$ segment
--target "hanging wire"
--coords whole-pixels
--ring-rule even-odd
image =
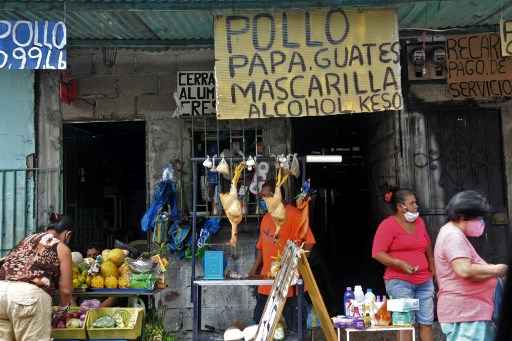
[[[219,133],[219,121],[220,120],[216,119],[216,135],[217,151],[217,155],[220,155],[220,143],[219,138],[220,140]]]
[[[203,119],[204,125],[204,156],[207,157],[208,150],[207,149],[207,138],[208,140],[207,131],[207,120],[205,119]]]
[[[65,0],[63,3],[63,7],[64,11],[63,15],[64,19],[63,17],[64,26],[66,27],[67,17],[67,3]],[[67,31],[67,28],[66,29]]]

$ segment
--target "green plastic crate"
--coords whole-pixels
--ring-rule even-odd
[[[111,340],[116,340],[120,339],[127,340],[134,340],[140,337],[142,332],[142,325],[144,318],[144,309],[140,308],[101,308],[89,310],[87,315],[86,324],[87,333],[90,339]],[[92,328],[93,324],[96,319],[106,315],[111,315],[117,311],[127,311],[130,315],[130,319],[135,321],[133,326],[126,328]]]

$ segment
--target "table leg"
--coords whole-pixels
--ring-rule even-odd
[[[346,341],[349,341],[350,339],[350,333],[347,329],[346,331]]]
[[[303,312],[304,294],[304,290],[303,283],[301,282],[297,285],[298,293],[298,310],[298,337],[299,341],[301,341],[304,339],[303,322]]]
[[[197,340],[199,339],[199,335],[201,328],[201,286],[196,284],[194,284],[192,289],[193,307],[193,340]]]
[[[412,331],[412,341],[415,341],[415,329],[413,326],[411,333]]]

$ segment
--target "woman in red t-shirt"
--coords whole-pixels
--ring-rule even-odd
[[[431,242],[424,221],[419,216],[418,207],[415,195],[412,191],[404,189],[396,189],[385,194],[385,201],[391,205],[395,213],[382,221],[378,227],[373,242],[372,257],[387,267],[384,276],[387,294],[393,298],[415,298],[419,300],[420,308],[415,313],[415,322],[419,325],[421,341],[433,341],[432,326],[434,315],[433,311],[434,307],[433,301],[434,293],[433,276],[435,272]],[[401,336],[403,341],[410,338],[409,334]]]

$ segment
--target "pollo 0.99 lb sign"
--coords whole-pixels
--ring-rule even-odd
[[[67,33],[65,24],[63,22],[47,21],[12,21],[0,20],[0,69],[56,69],[61,70],[67,68],[66,55]]]
[[[236,119],[282,117],[318,116],[358,112],[371,112],[402,109],[400,69],[400,50],[396,12],[389,10],[347,11],[340,9],[318,9],[289,11],[253,12],[243,15],[217,16],[215,22],[215,67],[217,86],[217,115],[219,119]]]

